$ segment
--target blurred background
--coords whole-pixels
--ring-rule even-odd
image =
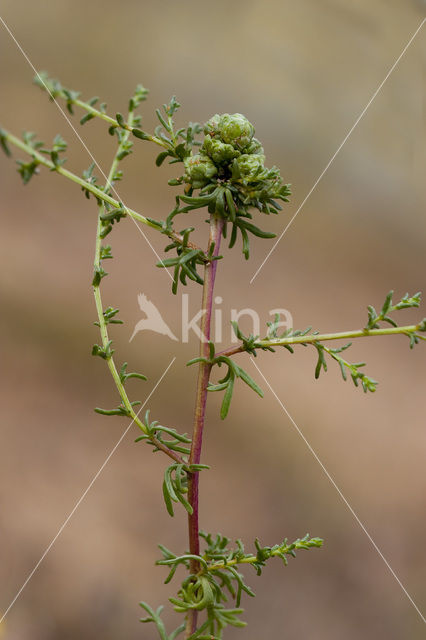
[[[424,1],[330,0],[204,2],[77,0],[60,2],[3,0],[0,13],[37,69],[44,69],[87,98],[101,95],[111,114],[124,110],[137,82],[151,89],[149,101],[143,105],[143,128],[153,130],[155,109],[175,93],[182,105],[176,119],[183,126],[190,120],[203,122],[216,112],[243,112],[255,125],[270,164],[278,165],[294,193],[280,216],[257,222],[280,234],[426,14]],[[98,337],[91,286],[97,208],[73,184],[44,170],[24,189],[12,161],[0,156],[2,235],[1,266],[2,400],[0,510],[0,609],[4,612],[126,428],[128,421],[94,414],[93,406],[114,407],[117,398],[105,364],[89,354]],[[424,638],[424,623],[248,359],[246,368],[266,390],[263,400],[239,384],[227,422],[219,421],[219,397],[210,397],[204,459],[213,469],[201,477],[201,521],[203,529],[270,545],[308,533],[325,538],[323,550],[302,553],[286,567],[272,561],[261,578],[248,575],[258,597],[244,601],[247,630],[227,630],[228,638],[308,640]],[[249,281],[271,247],[273,241],[254,241],[249,263],[237,249],[224,249],[216,290],[225,320],[231,308],[255,307],[264,323],[275,306],[290,310],[296,327],[333,331],[363,327],[367,304],[380,305],[391,287],[397,296],[425,289],[425,104],[426,40],[422,29],[252,285]],[[425,550],[425,345],[410,352],[403,336],[354,343],[349,358],[369,363],[365,371],[380,382],[377,393],[368,395],[341,380],[337,365],[314,381],[315,353],[310,349],[259,355],[258,365],[420,609],[426,609]],[[186,548],[186,518],[180,510],[172,521],[162,504],[161,485],[165,460],[134,440],[138,432],[129,431],[8,614],[1,631],[7,640],[156,639],[156,628],[139,624],[141,599],[156,607],[172,594],[163,569],[155,567],[157,541],[178,552]],[[186,432],[191,428],[196,370],[184,364],[198,352],[195,335],[186,345],[147,331],[128,341],[141,314],[136,295],[142,291],[155,303],[174,332],[180,334],[181,297],[172,298],[169,279],[131,220],[125,220],[110,237],[115,260],[109,262],[103,292],[105,304],[119,307],[125,325],[111,328],[118,358],[150,379],[129,385],[132,397],[144,400],[174,356],[175,362],[148,403],[152,417]],[[49,143],[59,131],[69,143],[67,167],[81,175],[91,160],[55,106],[31,81],[34,73],[4,28],[0,25],[0,125],[16,133],[31,129]],[[117,186],[122,201],[146,215],[163,219],[174,205],[174,189],[166,185],[177,167],[155,168],[156,148],[135,140],[134,155],[124,161],[125,180]],[[92,121],[79,132],[106,172],[115,150],[103,123]],[[191,283],[188,288],[190,313],[195,315],[202,289]],[[424,309],[399,313],[403,325],[426,315]],[[166,242],[147,228],[149,240],[160,254]],[[167,625],[176,624],[176,614],[166,607]],[[199,220],[200,214],[181,221],[182,227]],[[203,244],[207,226],[197,235]]]

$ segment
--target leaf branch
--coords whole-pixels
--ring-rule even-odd
[[[426,332],[426,318],[414,325],[399,326],[389,314],[403,309],[420,307],[421,293],[417,293],[413,296],[406,295],[396,304],[392,303],[393,290],[387,296],[379,314],[372,306],[368,306],[368,319],[366,327],[362,329],[342,332],[321,334],[317,331],[312,332],[310,327],[303,331],[289,329],[278,337],[279,314],[276,315],[274,321],[268,323],[268,335],[263,339],[253,335],[244,336],[237,323],[232,322],[234,331],[241,344],[231,347],[215,354],[210,360],[212,364],[223,362],[233,362],[229,357],[245,351],[256,357],[256,350],[273,351],[278,347],[282,347],[294,354],[294,345],[313,346],[317,351],[318,358],[315,370],[315,378],[319,377],[321,371],[327,371],[327,363],[324,355],[327,354],[339,364],[343,378],[346,382],[348,373],[356,387],[360,381],[364,391],[375,392],[378,382],[364,373],[361,368],[365,366],[365,362],[350,363],[339,354],[352,346],[352,341],[338,348],[327,347],[322,343],[331,341],[400,334],[405,335],[409,338],[411,349],[422,340],[426,340],[426,336],[420,334]],[[212,390],[216,391],[226,389],[224,403],[229,407],[232,391],[233,380],[229,380],[229,375],[223,379]],[[381,322],[389,323],[391,327],[380,327]],[[224,409],[222,404],[222,414]]]
[[[270,547],[261,545],[258,539],[255,540],[256,553],[246,553],[241,539],[236,541],[236,548],[229,548],[230,539],[220,534],[214,535],[200,531],[199,536],[205,540],[206,547],[203,553],[199,555],[188,553],[178,556],[162,545],[159,545],[163,558],[157,561],[157,565],[165,566],[170,570],[164,582],[169,583],[181,565],[191,573],[180,585],[177,596],[169,599],[176,611],[188,614],[205,611],[207,620],[196,630],[192,630],[188,636],[189,640],[217,638],[222,638],[222,630],[229,625],[237,627],[245,626],[245,622],[241,621],[239,617],[244,611],[240,607],[243,592],[252,597],[256,596],[250,586],[246,584],[244,576],[236,570],[237,565],[252,565],[258,576],[261,574],[268,560],[274,557],[282,558],[284,565],[288,565],[288,557],[296,557],[296,551],[322,547],[323,540],[319,538],[311,538],[307,535],[289,544],[286,538],[282,543]],[[225,608],[224,604],[230,597],[235,600],[236,608]],[[199,568],[195,574],[190,572],[194,563]],[[210,635],[203,635],[207,630]]]
[[[102,266],[102,259],[111,258],[110,247],[103,247],[102,242],[104,237],[105,223],[103,217],[105,213],[105,204],[101,201],[98,205],[98,218],[95,251],[93,289],[98,318],[97,325],[99,326],[102,344],[94,346],[92,354],[101,356],[107,363],[121,400],[121,404],[118,409],[110,410],[96,409],[97,412],[106,415],[124,415],[130,418],[139,428],[155,447],[157,450],[161,450],[179,464],[184,464],[182,457],[174,450],[157,437],[156,431],[146,419],[147,425],[142,422],[134,410],[135,402],[130,401],[124,385],[127,379],[131,377],[146,379],[142,374],[127,373],[127,364],[125,362],[119,373],[113,357],[112,341],[109,337],[107,326],[118,311],[109,307],[104,311],[101,295],[100,284],[103,277],[107,275]],[[105,189],[106,193],[111,186],[127,140],[127,134],[125,134],[120,141],[109,172]],[[128,122],[132,123],[133,111],[129,112]]]
[[[38,165],[43,166],[53,171],[79,185],[84,192],[89,192],[97,199],[98,203],[104,203],[143,224],[164,234],[174,241],[177,245],[181,245],[185,243],[187,247],[198,252],[198,256],[206,263],[210,261],[209,257],[195,244],[191,242],[181,234],[174,231],[167,225],[165,221],[158,221],[145,216],[130,208],[125,206],[106,191],[98,187],[92,182],[75,174],[61,165],[55,165],[53,161],[39,151],[37,147],[33,146],[27,141],[22,140],[5,129],[0,128],[0,145],[9,157],[11,154],[9,144],[28,154],[32,159],[32,171],[30,176],[26,178],[22,172],[22,163],[20,163],[20,172],[26,184],[32,175],[38,172]],[[123,144],[120,144],[121,150],[123,152]],[[92,170],[89,170],[86,175],[90,174]]]
[[[409,336],[416,334],[417,339],[426,340],[425,336],[417,335],[417,333],[426,331],[426,318],[415,325],[399,326],[395,327],[374,329],[365,329],[342,332],[321,334],[319,333],[314,333],[307,335],[295,335],[277,339],[271,339],[255,340],[254,347],[260,349],[267,349],[275,347],[298,344],[313,344],[319,341],[324,342],[324,341],[352,339],[366,337],[393,335],[403,334]],[[239,351],[246,350],[243,345]]]
[[[117,114],[116,118],[109,116],[106,112],[106,103],[100,103],[99,108],[94,107],[99,101],[99,97],[94,97],[86,101],[80,99],[80,92],[68,89],[61,84],[59,80],[49,77],[45,70],[37,73],[34,79],[34,83],[44,91],[47,92],[51,100],[55,100],[59,98],[63,99],[70,114],[74,114],[73,106],[76,106],[84,110],[87,114],[79,121],[82,125],[94,118],[98,118],[110,125],[110,134],[119,127],[132,134],[137,125],[141,122],[139,117],[133,118],[132,122],[126,122],[121,114]],[[139,84],[134,95],[131,99],[129,105],[129,111],[133,111],[146,98],[149,92]],[[144,138],[160,146],[165,147],[164,141],[157,137],[144,133]]]

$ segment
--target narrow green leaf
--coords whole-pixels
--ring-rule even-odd
[[[226,389],[221,407],[220,416],[222,420],[225,419],[229,411],[231,401],[233,392],[234,384],[234,375],[231,375],[229,379],[227,384]]]
[[[160,167],[164,161],[169,155],[169,152],[167,151],[163,151],[165,152],[161,152],[157,157],[155,162],[156,166]]]
[[[166,508],[170,516],[173,517],[174,515],[173,505],[168,490],[165,480],[164,480],[162,485],[163,491],[164,503],[165,501]]]
[[[11,153],[7,143],[7,137],[5,132],[1,129],[0,130],[0,145],[6,155],[6,156],[10,157]]]
[[[139,129],[135,128],[132,129],[132,134],[136,137],[143,140],[150,140],[151,136],[143,131]]]
[[[241,221],[242,226],[254,235],[261,238],[266,239],[268,239],[276,237],[276,234],[271,232],[264,231],[262,230],[256,226],[244,220],[243,224]]]
[[[92,113],[87,113],[86,115],[81,118],[80,123],[82,125],[83,125],[95,117]]]
[[[239,377],[252,389],[261,397],[263,398],[264,395],[262,390],[256,383],[249,375],[246,371],[239,367]]]
[[[392,303],[392,299],[394,291],[392,290],[391,290],[386,297],[381,311],[381,316],[386,316],[391,307]]]
[[[167,132],[171,133],[171,128],[169,124],[165,121],[159,109],[156,109],[156,114],[160,122]]]
[[[93,409],[95,410],[94,411],[99,414],[104,415],[112,416],[113,415],[122,415],[122,413],[121,411],[117,409],[111,410],[105,410],[101,408],[97,407]]]
[[[178,493],[177,495],[178,499],[184,507],[190,516],[191,515],[193,514],[193,508],[190,504],[181,493]]]
[[[126,123],[124,117],[121,113],[117,113],[116,116],[117,123],[118,123],[121,128],[125,128],[126,127]]]

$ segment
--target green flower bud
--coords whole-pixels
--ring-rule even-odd
[[[185,170],[184,181],[191,184],[194,189],[205,187],[217,173],[217,169],[216,167],[210,158],[202,154],[196,154],[196,155],[185,158],[184,162]]]
[[[204,134],[214,136],[218,134],[220,121],[222,116],[218,115],[220,114],[216,114],[206,122],[204,126]]]
[[[254,179],[259,180],[261,179],[261,175],[264,170],[264,164],[265,156],[260,154],[256,155],[244,154],[235,159],[236,166],[233,172],[236,178],[239,175],[243,182],[246,182]]]
[[[238,113],[232,114],[234,115],[226,114],[221,116],[218,129],[219,134],[224,143],[230,144],[241,151],[251,142],[254,134],[254,128],[244,115]]]
[[[215,138],[213,138],[209,135],[206,135],[201,150],[211,158],[215,164],[220,165],[228,163],[240,155],[239,151],[235,149],[232,145],[226,144]]]
[[[247,154],[257,154],[262,155],[264,154],[264,150],[259,140],[255,138],[253,138],[251,142],[244,149],[244,153]]]
[[[282,178],[279,170],[276,166],[270,169],[265,169],[261,176],[261,180],[256,186],[256,197],[261,201],[271,198],[280,198],[280,190],[282,186]]]

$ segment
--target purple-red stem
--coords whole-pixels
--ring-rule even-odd
[[[211,368],[209,363],[199,362],[196,398],[193,433],[189,464],[200,464],[207,395],[207,389]],[[200,341],[200,357],[209,358],[209,342],[211,334],[211,322],[214,286],[217,266],[217,260],[205,264],[202,300],[202,317],[200,325],[202,339]],[[200,551],[199,534],[199,473],[189,474],[188,485],[188,498],[193,510],[192,515],[188,515],[189,543],[190,554],[199,555]],[[214,243],[212,256],[217,257],[219,252],[224,220],[213,213],[210,217],[210,231],[208,252]],[[195,632],[197,627],[197,610],[191,610],[188,614],[186,632],[186,639]],[[193,575],[198,572],[200,568],[199,562],[191,558],[190,565],[190,571]]]

